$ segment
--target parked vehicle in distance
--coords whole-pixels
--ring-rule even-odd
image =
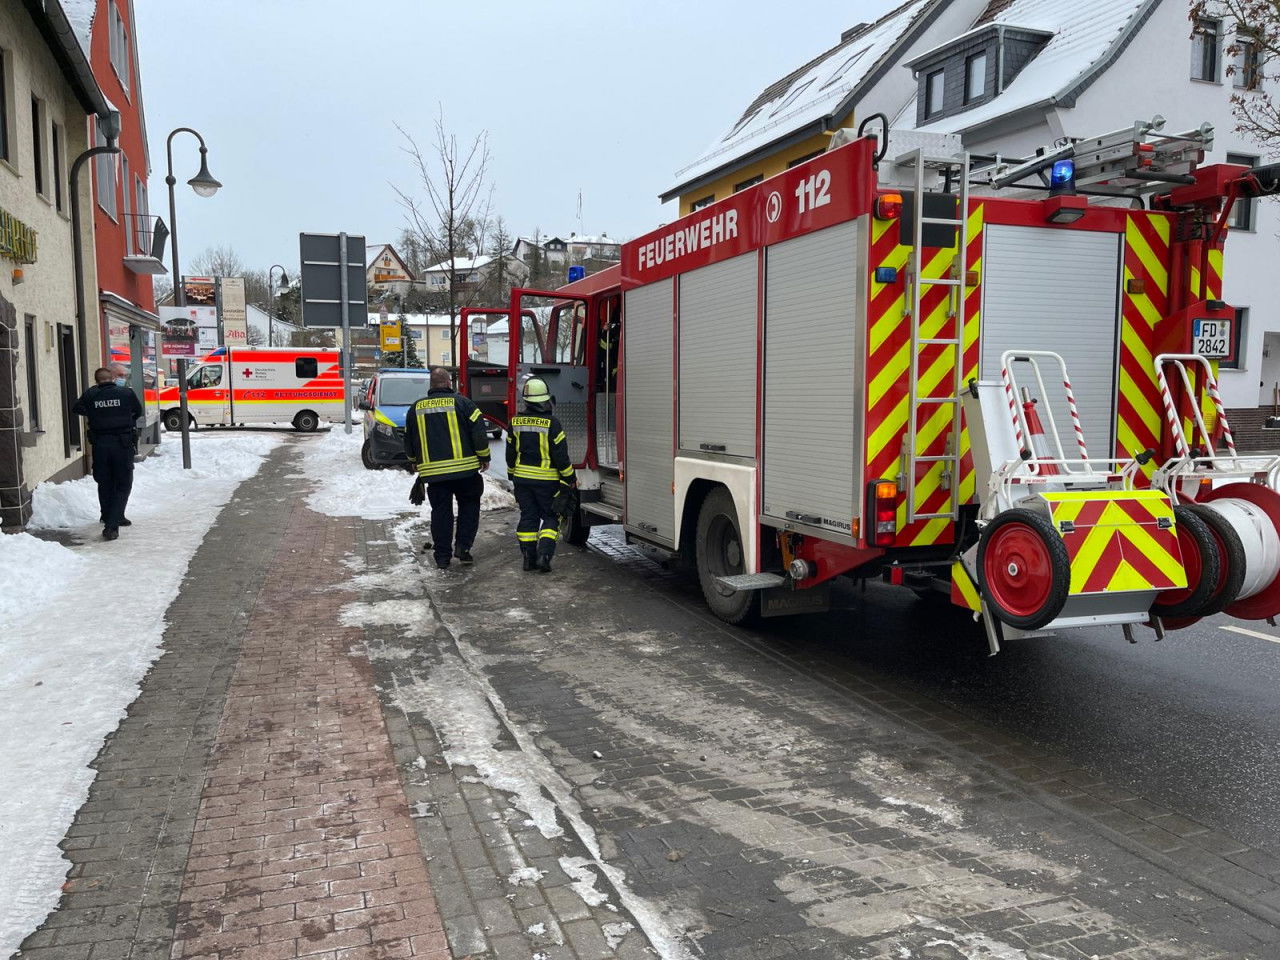
[[[358,408],[364,412],[363,420],[364,438],[361,454],[364,466],[368,469],[379,469],[389,467],[409,467],[404,445],[404,429],[407,412],[414,402],[428,394],[430,375],[428,370],[411,368],[384,368],[376,372],[358,403]]]
[[[344,393],[339,351],[331,349],[229,349],[221,346],[202,359],[187,373],[189,418],[193,426],[236,425],[289,422],[301,432],[318,430],[322,420],[337,421],[344,419]],[[171,432],[182,428],[178,383],[172,382],[159,393],[163,424]]]

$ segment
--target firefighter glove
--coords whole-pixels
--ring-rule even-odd
[[[410,503],[415,506],[420,506],[425,502],[426,496],[426,480],[422,477],[417,477],[413,485],[409,497]]]

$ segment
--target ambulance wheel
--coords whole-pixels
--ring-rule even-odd
[[[994,615],[1003,622],[1018,629],[1033,630],[1045,626],[1058,616],[1066,601],[1070,584],[1070,561],[1065,545],[1047,517],[1031,510],[1016,508],[999,514],[983,529],[979,543],[977,561],[980,588]]]
[[[1174,510],[1174,518],[1177,529],[1177,538],[1188,583],[1186,588],[1161,591],[1152,605],[1151,612],[1154,616],[1176,618],[1203,615],[1220,589],[1221,567],[1219,548],[1208,525],[1202,517],[1185,506],[1176,506]]]
[[[319,418],[317,414],[311,411],[301,411],[295,417],[292,422],[295,429],[300,432],[313,432],[317,430],[319,426]]]
[[[174,408],[164,412],[162,419],[163,425],[166,431],[171,432],[179,432],[182,427],[182,417],[180,408]],[[193,419],[189,417],[191,427],[194,428],[196,425]]]
[[[758,593],[754,591],[732,591],[717,583],[717,577],[741,574],[746,570],[746,559],[734,501],[726,489],[718,488],[708,494],[701,506],[698,518],[696,540],[696,562],[698,577],[707,605],[717,617],[731,625],[752,621],[758,614]]]
[[[1206,606],[1199,615],[1204,616],[1219,613],[1236,600],[1242,587],[1246,572],[1246,561],[1244,548],[1240,536],[1233,526],[1216,511],[1199,504],[1186,505],[1186,510],[1200,517],[1208,527],[1218,549],[1220,570],[1217,586]]]

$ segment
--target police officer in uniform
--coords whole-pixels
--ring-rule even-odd
[[[552,415],[551,397],[544,381],[532,376],[523,386],[524,409],[521,415],[512,418],[507,437],[506,460],[520,512],[516,535],[523,555],[523,570],[549,573],[559,531],[556,503],[557,492],[567,490],[575,483],[574,469],[569,457],[565,434],[557,418]]]
[[[447,569],[454,554],[464,566],[473,562],[470,551],[478,531],[483,482],[480,474],[489,469],[490,455],[484,418],[478,407],[469,399],[454,392],[450,375],[446,369],[437,368],[431,371],[429,394],[415,402],[406,416],[405,447],[420,479],[425,480],[431,508],[431,528],[435,561],[438,568]],[[456,543],[454,504],[457,500]]]
[[[124,515],[132,484],[136,449],[134,426],[144,412],[141,403],[123,376],[118,376],[106,367],[95,370],[95,385],[86,390],[73,406],[73,412],[88,419],[89,438],[92,446],[93,477],[97,483],[104,540],[116,540],[119,526],[130,526],[131,522]]]

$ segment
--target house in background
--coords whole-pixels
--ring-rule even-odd
[[[150,165],[132,0],[63,0],[82,47],[87,49],[95,80],[120,117],[119,154],[96,157],[92,162],[94,203],[93,214],[98,288],[96,304],[103,351],[121,359],[127,355],[130,384],[140,398],[155,385],[160,328],[153,289],[153,276],[168,273],[163,261],[168,230],[150,211],[149,188]],[[160,411],[157,399],[146,409],[141,451],[160,443]],[[99,131],[94,146],[106,144]]]
[[[461,257],[431,265],[422,270],[421,279],[427,291],[446,292],[452,287],[460,292],[474,292],[487,281],[493,278],[500,267],[512,282],[519,283],[529,276],[529,267],[513,255],[505,255],[499,258],[487,255],[472,257]]]
[[[904,60],[966,30],[985,7],[985,0],[910,0],[871,24],[861,23],[843,32],[838,43],[792,72],[765,87],[702,154],[677,172],[675,182],[660,195],[663,202],[678,198],[680,216],[721,199],[825,151],[831,133],[879,111],[893,116],[914,93],[912,77],[900,66]]]
[[[417,280],[413,272],[391,244],[376,244],[366,246],[367,286],[371,296],[388,293],[403,296],[413,288]]]
[[[87,148],[95,122],[114,123],[113,111],[95,80],[88,57],[58,0],[0,5],[0,225],[0,410],[0,491],[0,530],[20,530],[30,519],[33,492],[39,483],[75,478],[87,473],[87,454],[79,420],[69,408],[103,358],[96,308],[97,282],[93,251],[92,196],[87,169],[73,195],[68,178],[73,161]],[[80,246],[83,259],[80,291],[76,287],[71,212],[75,203],[83,216]],[[78,302],[86,305],[84,314],[77,316]]]
[[[1090,137],[1123,129],[1159,114],[1167,118],[1164,133],[1191,131],[1207,121],[1215,128],[1214,148],[1204,162],[1255,165],[1260,161],[1260,148],[1236,132],[1229,99],[1235,93],[1247,98],[1278,87],[1261,76],[1247,26],[1216,19],[1189,22],[1187,4],[1149,0],[1082,0],[1066,5],[1045,0],[992,0],[967,29],[904,63],[916,79],[915,94],[900,111],[894,127],[958,135],[970,153],[1023,157],[1062,138]],[[1223,297],[1236,308],[1234,359],[1220,363],[1220,385],[1238,441],[1249,447],[1268,443],[1259,429],[1280,391],[1280,304],[1275,295],[1274,267],[1280,255],[1276,206],[1250,199],[1235,206],[1225,247]],[[1230,62],[1225,49],[1239,36],[1243,52]]]

